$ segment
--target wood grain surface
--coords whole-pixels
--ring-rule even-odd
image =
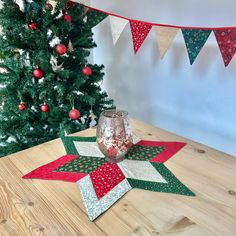
[[[75,184],[61,181],[52,181],[35,179],[31,180],[22,180],[21,176],[40,166],[56,159],[66,153],[60,138],[0,159],[0,236],[26,236],[30,235],[47,236],[65,236],[84,235],[93,236],[107,235],[111,236],[136,235],[152,236],[156,235],[187,236],[217,235],[224,236],[236,236],[236,158],[202,145],[138,121],[132,120],[134,133],[143,139],[166,141],[184,141],[188,144],[172,158],[168,160],[165,164],[183,183],[196,193],[196,197],[191,197],[133,189],[94,222],[90,222],[87,216],[78,190]],[[82,136],[95,136],[95,129],[90,129],[76,134]]]

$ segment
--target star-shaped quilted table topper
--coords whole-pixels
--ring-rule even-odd
[[[72,182],[76,182],[79,189],[87,212],[90,220],[94,220],[101,214],[109,208],[126,193],[133,188],[138,188],[152,191],[161,192],[173,193],[190,196],[196,195],[184,185],[167,169],[163,163],[171,157],[185,145],[185,143],[177,142],[166,142],[146,141],[138,139],[133,147],[131,147],[123,161],[119,163],[107,163],[104,156],[99,149],[96,141],[96,137],[79,137],[67,136],[62,138],[66,151],[68,155],[62,157],[55,161],[34,170],[22,178],[36,178],[49,179],[64,180]]]

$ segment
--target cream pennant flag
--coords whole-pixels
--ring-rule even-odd
[[[179,29],[177,28],[170,27],[158,26],[153,27],[155,28],[156,38],[159,51],[160,56],[162,59],[170,46],[177,33]]]
[[[111,28],[112,37],[113,41],[114,46],[115,45],[124,29],[128,22],[129,21],[118,17],[110,16],[109,16]]]

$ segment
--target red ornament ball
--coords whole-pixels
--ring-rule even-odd
[[[70,22],[71,24],[71,16],[68,14],[64,14],[63,17],[64,21],[69,24]]]
[[[90,67],[86,66],[82,69],[82,74],[88,76],[92,75],[92,71]]]
[[[38,29],[37,28],[37,24],[34,22],[32,22],[28,24],[29,29],[34,30]]]
[[[70,109],[69,116],[72,120],[75,120],[79,118],[80,116],[80,111],[74,108],[71,110]]]
[[[25,103],[21,102],[18,106],[18,109],[22,111],[26,109],[26,107]]]
[[[62,55],[66,53],[67,49],[65,45],[63,44],[57,44],[55,47],[55,51],[58,55]]]
[[[41,104],[41,111],[44,112],[48,112],[49,111],[49,107],[45,102],[42,106]]]
[[[50,11],[53,10],[53,6],[49,3],[46,3],[45,5],[45,9]]]
[[[38,79],[40,79],[44,76],[44,72],[39,68],[37,68],[33,70],[33,76]]]
[[[66,9],[69,9],[73,7],[74,6],[74,2],[69,0],[66,2],[66,7],[65,5]]]

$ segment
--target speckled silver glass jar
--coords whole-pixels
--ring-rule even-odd
[[[98,123],[97,132],[97,142],[101,152],[105,155],[105,159],[109,162],[119,162],[123,160],[129,148],[133,145],[132,138],[132,130],[130,125],[128,116],[128,112],[120,110],[108,110],[101,113]]]

